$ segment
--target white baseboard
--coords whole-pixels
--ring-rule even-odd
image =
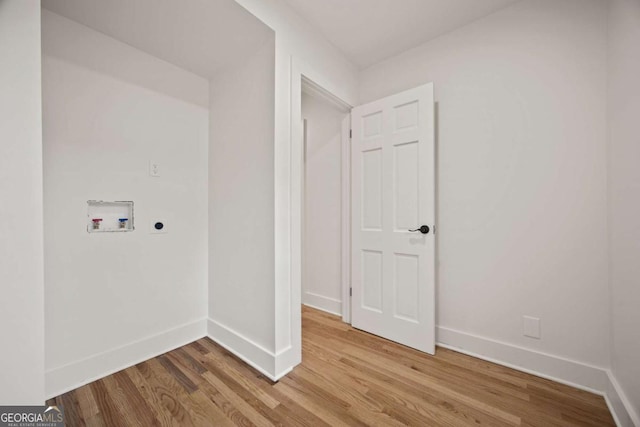
[[[623,427],[640,427],[637,418],[624,394],[608,369],[545,353],[494,340],[489,338],[475,335],[443,327],[437,327],[437,345],[474,357],[544,378],[580,389],[604,396],[608,406],[618,426]]]
[[[290,346],[285,349],[277,353],[275,362],[277,375],[275,375],[276,380],[279,380],[290,372],[298,365],[301,363],[301,352],[295,353],[293,346]]]
[[[440,346],[519,370],[588,391],[602,394],[606,388],[608,379],[605,368],[598,367],[553,355],[548,354],[479,336],[443,327],[437,327],[437,341]]]
[[[607,370],[608,380],[609,380],[608,387],[605,394],[605,398],[610,410],[613,415],[617,425],[623,427],[640,427],[640,416],[636,413],[629,400],[622,390],[619,384],[610,370]]]
[[[208,337],[260,372],[272,381],[276,382],[282,377],[291,371],[291,367],[286,369],[282,372],[276,372],[276,360],[278,356],[273,352],[265,348],[239,333],[224,325],[214,320],[208,319]]]
[[[335,315],[342,316],[342,304],[340,300],[332,298],[309,292],[304,292],[302,295],[302,304],[306,305],[310,307],[318,309]]]
[[[169,330],[89,357],[60,367],[54,368],[45,372],[45,395],[47,399],[57,396],[109,375],[187,344],[206,336],[206,319],[202,319]]]

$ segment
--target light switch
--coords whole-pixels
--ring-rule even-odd
[[[152,177],[160,177],[160,166],[158,162],[151,160],[149,162],[149,175]]]

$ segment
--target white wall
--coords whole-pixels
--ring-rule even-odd
[[[41,405],[44,401],[44,314],[42,211],[42,145],[41,100],[40,15],[40,2],[36,0],[20,1],[0,0],[0,85],[2,93],[0,97],[0,234],[0,282],[3,286],[0,301],[0,333],[2,344],[0,355],[0,405]]]
[[[637,164],[640,157],[640,140],[638,132],[638,119],[640,115],[640,85],[637,80],[640,75],[640,3],[636,0],[611,0],[609,4],[609,98],[609,164],[610,280],[612,291],[612,361],[613,373],[628,400],[628,409],[635,421],[636,425],[640,426],[640,340],[640,255],[640,171]]]
[[[463,340],[481,342],[483,347],[500,346],[515,351],[518,347],[538,352],[536,357],[554,356],[554,363],[569,360],[602,368],[609,365],[609,317],[607,275],[606,138],[606,3],[599,0],[526,0],[372,67],[362,72],[360,95],[362,103],[425,83],[434,81],[437,101],[438,256],[437,320],[440,327],[438,338],[458,347]],[[522,336],[522,315],[541,317],[541,340]]]
[[[290,175],[292,142],[291,135],[291,105],[292,59],[306,63],[312,75],[306,76],[322,87],[352,105],[357,105],[357,88],[358,70],[342,54],[281,0],[235,0],[275,31],[275,137],[273,150],[274,174],[262,177],[266,180],[273,180],[274,218],[273,228],[274,276],[270,279],[275,307],[272,327],[275,328],[275,369],[272,376],[278,377],[301,361],[300,329],[300,289],[292,288],[292,278],[298,271],[294,263],[301,261],[292,258],[292,218],[290,210],[292,184]]]
[[[206,80],[48,11],[43,11],[43,90],[45,209],[46,343],[47,395],[52,395],[199,337],[205,334],[207,270],[207,200],[208,84]],[[135,231],[130,233],[90,234],[86,232],[87,200],[134,200]],[[149,233],[151,221],[158,218],[165,221],[168,234],[154,235]],[[149,177],[149,160],[158,161],[161,167],[161,177]]]
[[[209,317],[213,323],[210,327],[210,335],[222,344],[241,352],[224,334],[238,335],[271,353],[274,349],[274,296],[273,277],[274,266],[273,243],[274,202],[273,198],[274,90],[274,42],[272,37],[254,54],[243,63],[226,70],[211,79],[210,147],[209,154]]]
[[[302,114],[306,121],[306,138],[304,208],[302,303],[339,315],[342,313],[342,279],[341,274],[342,260],[341,243],[342,209],[341,205],[342,143],[341,137],[342,121],[347,113],[337,108],[318,97],[303,93],[302,98]]]

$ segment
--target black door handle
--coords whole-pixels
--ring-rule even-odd
[[[425,225],[423,225],[417,229],[413,230],[407,230],[411,232],[416,232],[418,231],[422,233],[423,234],[428,234],[430,230],[429,226]]]

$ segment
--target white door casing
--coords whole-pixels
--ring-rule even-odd
[[[435,353],[435,208],[434,99],[433,84],[431,83],[354,108],[352,112],[351,172],[352,242],[352,323],[355,327],[431,354]],[[407,231],[423,225],[430,227],[428,234]]]

